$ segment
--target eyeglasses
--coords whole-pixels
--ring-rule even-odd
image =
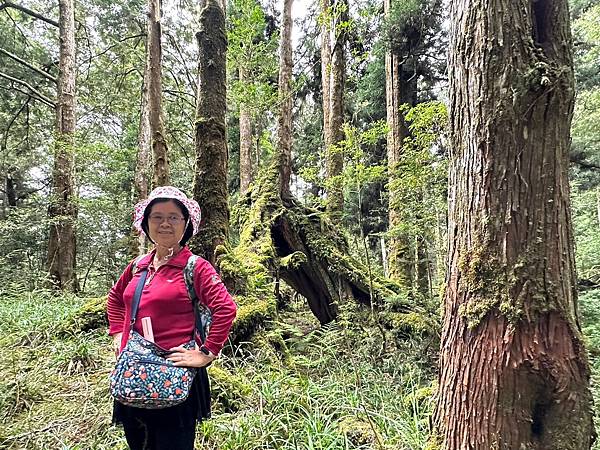
[[[166,219],[169,224],[173,225],[177,225],[181,222],[185,220],[185,218],[183,217],[178,216],[174,215],[165,216],[159,215],[150,215],[148,219],[150,223],[152,223],[156,225],[162,224]]]

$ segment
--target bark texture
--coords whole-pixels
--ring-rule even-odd
[[[322,94],[323,128],[324,147],[326,152],[331,142],[331,137],[329,116],[331,107],[330,104],[330,80],[329,80],[331,68],[330,23],[328,19],[330,12],[329,13],[330,4],[329,0],[321,0],[321,47],[320,51],[321,59],[321,72]]]
[[[343,169],[343,153],[333,147],[345,138],[343,129],[344,119],[344,93],[346,72],[345,49],[347,34],[346,29],[343,24],[348,16],[347,14],[348,4],[346,0],[336,0],[331,13],[331,27],[334,37],[331,53],[331,65],[329,86],[330,90],[329,101],[329,130],[331,141],[326,154],[327,158],[326,165],[328,182],[327,195],[327,209],[334,220],[340,219],[343,212],[344,197],[343,192],[343,183],[341,176]]]
[[[249,108],[245,103],[241,102],[239,109],[240,146],[240,193],[243,193],[247,191],[252,181],[253,176],[252,151],[253,144],[251,118]],[[249,82],[249,81],[244,68],[240,67],[239,70],[239,76],[240,82],[245,83]]]
[[[168,151],[165,135],[162,113],[162,80],[161,5],[160,0],[148,0],[147,54],[148,82],[148,107],[153,159],[153,187],[168,185],[170,181]]]
[[[58,96],[56,112],[56,137],[54,153],[54,163],[52,181],[52,192],[49,209],[50,228],[49,232],[47,265],[51,282],[55,288],[77,291],[76,264],[76,237],[75,228],[78,210],[75,197],[74,162],[74,136],[76,124],[76,59],[74,4],[73,0],[59,0],[59,26],[60,42]]]
[[[226,49],[225,18],[221,3],[216,0],[208,0],[200,16],[201,29],[196,35],[199,47],[199,75],[195,137],[196,155],[196,168],[194,182],[194,198],[199,202],[203,216],[198,238],[193,244],[194,250],[212,263],[216,262],[214,251],[217,246],[226,242],[228,238],[229,217],[227,179],[227,166],[228,162],[225,115],[226,109]]]
[[[278,134],[279,172],[279,191],[282,198],[290,197],[290,185],[292,158],[292,108],[293,104],[292,99],[292,71],[293,67],[292,52],[292,17],[291,13],[293,0],[284,0],[283,7],[283,20],[280,41],[280,60],[279,83],[279,100],[280,108]]]
[[[440,362],[439,393],[436,417],[444,450],[501,449],[570,450],[589,449],[594,436],[589,385],[589,368],[578,321],[575,270],[567,172],[574,88],[568,6],[565,0],[495,0],[490,3],[456,0],[451,9],[450,108],[452,146],[449,194],[449,268],[445,300]]]

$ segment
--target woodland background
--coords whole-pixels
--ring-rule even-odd
[[[394,4],[363,0],[323,10],[323,3],[305,2],[293,5],[293,69],[289,93],[282,95],[279,88],[281,5],[251,0],[232,0],[226,5],[227,60],[226,137],[228,153],[226,201],[231,209],[227,236],[214,259],[241,307],[232,338],[219,362],[211,368],[215,417],[200,426],[199,447],[217,449],[425,449],[430,443],[440,335],[440,300],[445,281],[448,182],[447,89],[448,5],[436,0],[412,0]],[[68,150],[75,214],[73,244],[76,277],[57,290],[48,259],[51,229],[68,214],[53,214],[53,172],[62,150],[55,115],[59,53],[58,27],[31,15],[31,10],[49,20],[59,20],[59,3],[33,0],[18,4],[0,3],[0,343],[0,448],[126,449],[121,431],[111,427],[107,375],[113,362],[103,314],[104,295],[139,248],[131,229],[131,210],[140,195],[139,175],[149,188],[162,182],[139,127],[143,123],[147,25],[147,2],[78,1],[75,6],[77,94],[76,125]],[[592,392],[600,403],[600,103],[600,4],[595,0],[573,0],[570,5],[574,45],[576,97],[570,158],[571,199],[582,326],[592,366]],[[170,183],[196,195],[199,175],[196,147],[200,4],[184,1],[162,3],[162,117]],[[299,223],[311,223],[303,232],[316,234],[329,268],[355,276],[362,303],[344,294],[334,309],[306,300],[285,276],[286,269],[307,263],[298,252],[280,263],[281,277],[274,276],[271,254],[274,243],[264,235],[273,225],[273,165],[279,156],[278,120],[282,106],[289,99],[292,107],[290,200]],[[344,65],[338,125],[324,130],[322,32],[327,25],[334,42],[329,53]],[[401,155],[390,156],[391,131],[386,103],[386,55],[397,57],[404,88],[397,110],[403,126]]]

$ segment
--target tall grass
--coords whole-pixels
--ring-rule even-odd
[[[199,426],[197,449],[422,449],[427,436],[427,418],[430,408],[428,397],[418,397],[419,388],[427,382],[406,356],[393,351],[381,354],[378,339],[359,327],[353,328],[344,323],[320,329],[305,309],[285,313],[270,329],[260,332],[254,341],[229,349],[219,364],[250,386],[233,413],[215,402],[213,418]],[[0,304],[0,449],[127,449],[121,430],[110,425],[111,401],[107,387],[107,376],[114,362],[105,330],[57,334],[61,324],[83,304],[84,300],[73,296],[54,296],[47,292],[38,291],[3,298]],[[268,342],[278,338],[282,348],[276,349]]]

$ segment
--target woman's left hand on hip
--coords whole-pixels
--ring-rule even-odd
[[[170,348],[171,354],[166,359],[174,363],[173,365],[181,367],[194,367],[198,368],[207,366],[217,357],[211,353],[208,356],[197,349],[187,349],[181,346]]]

